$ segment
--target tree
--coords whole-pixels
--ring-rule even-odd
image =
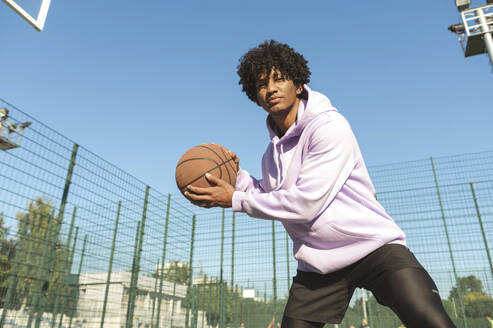
[[[54,207],[49,200],[39,197],[29,203],[25,212],[19,212],[16,216],[18,220],[18,231],[15,250],[18,263],[17,268],[15,288],[15,305],[16,309],[22,304],[31,307],[34,299],[40,299],[42,306],[41,311],[52,312],[56,297],[56,286],[63,278],[63,263],[71,251],[61,243],[57,230],[60,220],[55,213]],[[46,247],[44,267],[41,267],[43,251]],[[72,286],[69,292],[73,292],[78,286]],[[41,280],[37,281],[40,275]]]
[[[0,295],[6,295],[7,291],[11,267],[11,259],[13,255],[14,251],[14,241],[10,238],[8,238],[10,228],[4,225],[4,217],[2,213],[0,213]],[[0,308],[4,307],[3,301],[0,301]]]
[[[490,312],[493,307],[493,299],[483,291],[483,286],[482,281],[473,275],[470,275],[466,277],[460,277],[458,280],[458,285],[460,288],[462,299],[464,303],[464,309],[466,317],[473,318],[479,318]],[[449,300],[451,301],[458,300],[458,296],[459,296],[457,287],[453,287],[449,295]]]
[[[188,285],[189,282],[190,268],[189,264],[181,261],[176,260],[166,264],[164,268],[164,275],[163,279],[167,281],[174,282],[178,284]]]
[[[470,293],[479,293],[483,292],[483,288],[481,280],[477,279],[474,275],[470,275],[466,277],[459,277],[458,282],[458,286],[460,287],[461,295],[466,295]],[[458,292],[457,287],[453,287],[451,290],[448,298],[451,300],[454,299],[458,299]]]

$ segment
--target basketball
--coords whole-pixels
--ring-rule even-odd
[[[177,164],[175,174],[176,183],[182,194],[188,185],[192,185],[198,187],[211,187],[210,183],[205,179],[205,174],[209,173],[225,181],[234,186],[236,182],[237,168],[233,158],[229,155],[226,148],[217,144],[202,144],[191,148],[182,155]]]

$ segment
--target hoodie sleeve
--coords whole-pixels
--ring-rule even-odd
[[[267,193],[263,192],[257,193],[250,191],[236,191],[233,196],[233,210],[246,213],[250,216],[257,218],[296,222],[309,222],[321,214],[331,203],[350,175],[355,165],[355,155],[356,140],[348,123],[341,114],[335,113],[327,115],[313,123],[308,132],[307,144],[304,149],[303,161],[296,182],[288,189],[275,190]]]
[[[238,172],[235,186],[235,190],[237,191],[253,193],[257,193],[264,192],[264,191],[261,185],[261,181],[258,180],[251,176],[247,171],[240,168]]]

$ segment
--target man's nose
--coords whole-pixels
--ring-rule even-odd
[[[267,91],[268,93],[272,93],[276,91],[277,91],[277,86],[275,82],[276,81],[271,80],[269,81],[268,82],[267,87]]]

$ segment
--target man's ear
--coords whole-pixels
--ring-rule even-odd
[[[296,94],[299,99],[303,99],[307,98],[306,91],[303,86],[303,84],[301,84],[297,87]]]

